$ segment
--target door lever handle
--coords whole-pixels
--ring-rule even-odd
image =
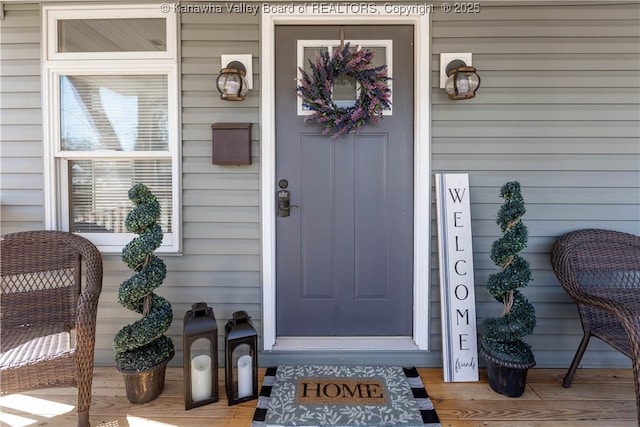
[[[281,190],[277,192],[278,206],[278,217],[286,217],[290,216],[290,212],[291,208],[299,208],[299,205],[290,205],[290,195],[289,191],[285,190]]]
[[[286,210],[290,210],[292,208],[299,208],[299,206],[297,205],[291,205],[283,203],[282,202],[279,206],[280,209]]]

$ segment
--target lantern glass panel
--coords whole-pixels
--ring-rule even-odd
[[[447,94],[451,95],[455,95],[454,80],[455,80],[458,92],[458,95],[463,95],[473,93],[477,90],[480,82],[477,74],[473,72],[457,72],[450,75],[447,80],[445,84],[445,90]]]
[[[469,92],[469,83],[467,79],[462,77],[462,75],[458,73],[458,74],[455,73],[448,77],[445,86],[445,90],[447,94],[451,95],[455,94],[454,79],[457,86],[458,94],[465,94]]]
[[[218,88],[219,92],[225,96],[238,96],[243,97],[247,94],[248,90],[248,82],[245,77],[238,73],[224,72],[217,81]]]
[[[191,344],[191,391],[192,401],[196,402],[210,399],[213,395],[213,387],[218,385],[212,384],[212,369],[215,369],[213,361],[214,355],[211,354],[211,342],[207,339],[199,338]]]
[[[234,348],[231,356],[232,366],[235,368],[232,370],[233,376],[233,385],[232,389],[234,394],[233,399],[239,399],[251,396],[254,388],[253,381],[253,361],[254,355],[251,347],[247,344],[241,344]]]
[[[203,338],[197,338],[191,345],[191,354],[192,358],[201,355],[207,355],[211,356],[210,351],[211,353],[211,343],[209,339]]]
[[[475,73],[468,73],[468,79],[470,86],[470,90],[471,92],[475,92],[479,86],[480,82],[478,75]]]

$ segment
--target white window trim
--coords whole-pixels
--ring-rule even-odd
[[[177,49],[178,22],[174,13],[161,13],[160,4],[75,5],[42,5],[43,32],[42,55],[43,119],[45,228],[55,230],[69,230],[68,215],[69,203],[67,189],[61,180],[67,164],[59,159],[105,158],[117,158],[172,159],[172,231],[164,234],[163,243],[157,251],[163,253],[176,253],[181,251],[181,193],[179,105],[180,98],[178,55]],[[113,152],[71,152],[62,150],[60,144],[60,120],[59,109],[60,95],[59,80],[61,75],[146,75],[151,74],[166,75],[168,84],[168,150],[129,153]],[[166,18],[167,52],[58,53],[58,21],[62,19],[95,19],[96,18]],[[120,252],[123,246],[134,237],[134,233],[81,233],[94,242],[102,252]]]
[[[160,4],[130,4],[104,5],[59,5],[53,6],[43,5],[43,33],[48,36],[43,45],[45,51],[43,57],[48,61],[58,60],[91,59],[101,60],[124,59],[158,59],[177,60],[177,39],[176,35],[177,13],[163,13]],[[59,40],[58,27],[58,21],[72,19],[125,19],[127,18],[159,18],[166,19],[167,26],[166,39],[166,51],[135,52],[58,52],[57,48]]]

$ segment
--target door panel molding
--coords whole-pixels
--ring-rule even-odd
[[[414,226],[413,309],[413,340],[417,350],[429,350],[430,312],[429,308],[430,270],[430,207],[431,191],[430,174],[430,97],[429,36],[430,19],[428,15],[416,16],[402,16],[382,13],[378,15],[358,14],[329,14],[323,15],[307,13],[298,14],[286,13],[262,13],[261,29],[261,175],[262,269],[263,349],[267,351],[276,350],[276,269],[276,219],[275,192],[277,186],[275,172],[275,44],[275,25],[359,25],[414,25],[414,31]]]

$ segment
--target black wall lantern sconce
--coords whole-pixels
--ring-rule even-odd
[[[232,319],[228,321],[225,327],[225,381],[228,404],[233,405],[258,398],[257,353],[257,332],[251,323],[248,314],[244,311],[233,312]]]
[[[440,87],[443,88],[451,100],[457,100],[470,99],[475,97],[476,92],[480,86],[481,80],[475,69],[471,64],[472,55],[469,53],[447,54],[442,53],[441,56],[441,76]]]
[[[190,409],[212,403],[218,402],[218,328],[212,308],[202,301],[192,305],[192,309],[185,314],[183,328],[183,365],[185,410]]]
[[[217,78],[216,82],[217,88],[220,93],[220,98],[229,101],[243,101],[249,89],[252,89],[252,68],[251,63],[252,59],[251,55],[221,55],[221,61],[223,65]]]

